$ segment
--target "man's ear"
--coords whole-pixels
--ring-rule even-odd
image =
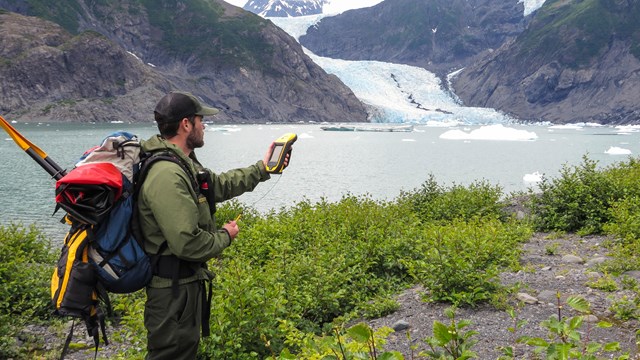
[[[181,120],[181,127],[182,127],[186,130],[188,130],[190,126],[190,122],[188,118],[186,117]]]

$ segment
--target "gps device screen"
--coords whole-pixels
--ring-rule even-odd
[[[277,163],[279,159],[283,149],[284,149],[284,145],[277,144],[274,148],[271,156],[269,160],[269,163]]]

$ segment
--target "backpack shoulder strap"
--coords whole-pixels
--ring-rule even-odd
[[[199,187],[196,179],[185,162],[177,156],[167,151],[162,152],[148,153],[141,154],[140,167],[136,173],[134,185],[134,195],[137,200],[142,185],[147,176],[151,166],[160,161],[170,161],[177,164],[183,169],[190,179],[192,186],[196,194],[195,199],[196,203],[199,192]],[[133,217],[130,223],[132,233],[143,250],[144,248],[143,239],[145,239],[138,225],[139,219],[139,215],[136,208],[133,212]],[[159,254],[166,249],[167,243],[165,242],[161,245]],[[152,263],[153,268],[156,264]]]
[[[168,151],[162,151],[143,155],[140,162],[141,164],[136,176],[135,187],[135,194],[137,195],[143,182],[146,178],[151,167],[159,161],[169,161],[179,165],[190,179],[192,187],[197,195],[199,194],[199,186],[197,180],[184,160]]]

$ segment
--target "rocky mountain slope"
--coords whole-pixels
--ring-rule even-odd
[[[465,69],[453,82],[456,93],[468,105],[496,108],[524,120],[547,121],[558,123],[591,122],[614,124],[638,123],[640,119],[640,107],[638,100],[640,88],[640,5],[637,1],[619,0],[595,0],[585,1],[547,0],[543,7],[539,9],[527,30],[514,41],[508,43],[485,59]]]
[[[0,74],[4,84],[0,92],[0,112],[8,119],[23,121],[151,121],[153,107],[161,95],[173,89],[184,89],[192,92],[224,111],[214,119],[221,122],[231,122],[366,121],[367,115],[362,104],[338,78],[328,74],[306,56],[297,42],[270,22],[219,0],[161,1],[140,1],[98,2],[83,0],[68,0],[53,2],[38,0],[0,0]]]
[[[467,65],[480,55],[498,48],[508,39],[521,33],[525,27],[524,8],[522,2],[499,0],[396,0],[382,2],[370,8],[348,11],[338,16],[323,18],[317,25],[312,27],[300,39],[301,44],[320,56],[352,60],[374,60],[419,66],[442,75],[450,71]]]

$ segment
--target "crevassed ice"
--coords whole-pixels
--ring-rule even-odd
[[[338,76],[354,93],[360,100],[371,108],[371,122],[402,123],[416,123],[439,122],[472,124],[512,123],[513,119],[493,109],[460,106],[451,95],[443,90],[439,79],[432,73],[422,68],[406,65],[387,63],[376,61],[348,61],[317,56],[305,48],[305,53],[327,72]],[[278,26],[297,39],[304,34],[309,26],[314,26],[324,15],[290,18],[269,18]]]

